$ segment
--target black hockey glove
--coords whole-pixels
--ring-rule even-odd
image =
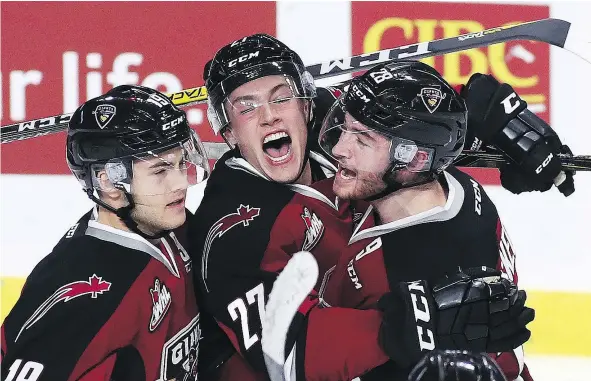
[[[484,145],[490,144],[504,153],[511,159],[512,163],[500,168],[502,186],[516,194],[526,191],[548,191],[554,183],[566,197],[574,192],[573,171],[562,171],[558,154],[573,154],[567,146],[562,144],[555,131],[541,119],[527,109],[527,103],[519,97],[509,84],[500,84],[492,75],[474,74],[460,92],[466,102],[468,110],[468,133],[465,149],[478,150]]]
[[[418,361],[424,352],[435,349],[463,349],[478,352],[505,352],[518,347],[529,339],[531,333],[525,326],[534,319],[534,310],[525,307],[526,294],[508,280],[500,277],[500,272],[486,267],[479,267],[465,270],[446,278],[431,288],[426,281],[402,282],[394,289],[379,300],[378,307],[384,314],[380,332],[380,344],[388,356],[401,368],[409,367]]]

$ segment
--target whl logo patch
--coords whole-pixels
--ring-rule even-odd
[[[152,313],[150,321],[149,328],[150,332],[156,331],[155,330],[163,320],[170,307],[172,300],[171,295],[165,284],[161,282],[157,277],[154,284],[154,288],[150,288],[150,293],[152,301]]]
[[[306,251],[310,250],[317,245],[321,238],[324,231],[324,226],[322,222],[315,213],[311,213],[307,207],[304,207],[303,213],[301,215],[306,227],[304,243],[303,242],[302,250]]]

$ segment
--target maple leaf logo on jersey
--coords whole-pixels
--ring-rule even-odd
[[[324,231],[324,226],[322,222],[315,213],[311,213],[307,207],[304,207],[303,213],[301,215],[306,227],[304,243],[301,250],[308,251],[315,247],[321,238]]]
[[[171,295],[165,284],[161,282],[157,277],[154,283],[154,287],[149,290],[152,300],[152,313],[150,321],[149,328],[150,332],[153,332],[159,325],[163,320],[171,305],[172,300]]]
[[[45,300],[24,324],[16,337],[15,342],[17,341],[21,333],[28,329],[41,319],[52,307],[62,301],[65,303],[84,295],[90,295],[94,300],[101,294],[110,290],[112,283],[103,280],[103,278],[93,274],[88,281],[77,281],[69,283],[57,289],[49,298]]]
[[[240,205],[237,209],[236,213],[231,213],[224,216],[214,223],[209,231],[205,242],[202,259],[202,275],[204,282],[207,277],[207,260],[211,246],[214,240],[221,237],[232,228],[241,224],[246,228],[260,213],[260,208],[254,208],[247,205],[240,204]]]

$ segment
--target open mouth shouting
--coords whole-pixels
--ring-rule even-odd
[[[352,180],[356,178],[357,176],[357,172],[353,171],[353,170],[346,168],[341,165],[339,165],[338,172],[338,176],[344,180]]]
[[[290,136],[284,131],[279,131],[268,134],[264,138],[262,148],[266,156],[272,165],[279,165],[284,164],[290,160],[292,156],[292,141]]]

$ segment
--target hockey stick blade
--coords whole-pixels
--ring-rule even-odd
[[[381,63],[393,61],[399,59],[418,59],[481,47],[513,40],[533,40],[543,42],[566,49],[591,63],[591,56],[587,35],[573,32],[569,22],[558,19],[550,18],[507,26],[502,26],[481,31],[437,40],[416,43],[407,45],[325,62],[308,66],[307,69],[316,80],[369,69]],[[57,116],[23,122],[2,127],[0,131],[0,142],[4,143],[31,138],[61,131],[67,129],[67,122],[71,117],[71,113]],[[168,95],[177,106],[187,106],[192,104],[205,102],[207,98],[207,90],[202,86],[176,92]]]
[[[294,369],[286,367],[285,347],[288,330],[300,306],[313,289],[317,281],[319,272],[318,265],[312,254],[304,250],[293,255],[286,266],[278,276],[269,295],[265,310],[265,315],[262,319],[262,332],[261,343],[265,361],[271,381],[282,381],[286,379],[285,373],[291,374]],[[293,358],[293,353],[289,356]]]

